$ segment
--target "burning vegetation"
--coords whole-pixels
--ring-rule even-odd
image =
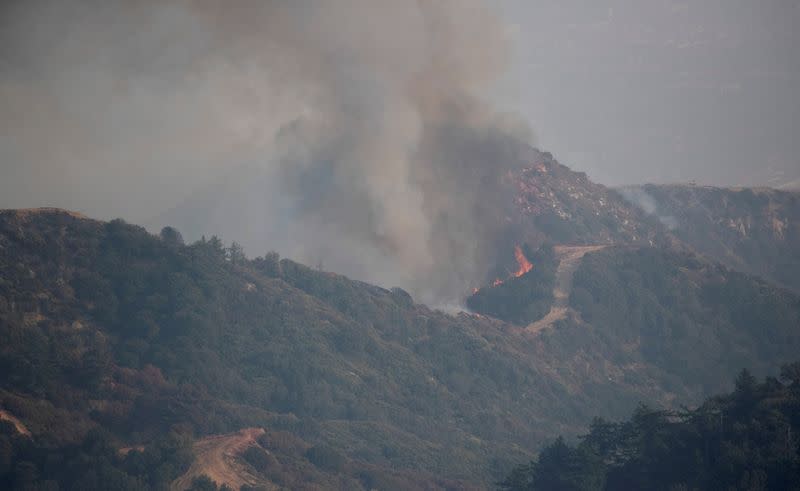
[[[514,249],[514,255],[519,267],[513,274],[514,277],[519,277],[529,272],[533,268],[533,264],[527,259],[523,252],[521,248],[517,245]]]
[[[465,301],[471,311],[519,325],[525,325],[542,317],[549,311],[553,301],[553,289],[558,261],[551,246],[544,246],[535,251],[523,246],[516,246],[513,251],[517,266],[515,270],[510,272],[505,280],[496,279],[491,285],[477,290]],[[536,263],[536,270],[532,267]]]
[[[514,250],[514,256],[518,266],[516,271],[512,272],[509,278],[518,278],[529,272],[533,268],[533,264],[526,257],[522,249],[519,245],[515,245]],[[501,285],[505,282],[499,278],[496,278],[492,283],[492,287],[496,287]],[[473,289],[473,294],[477,292],[477,288]]]

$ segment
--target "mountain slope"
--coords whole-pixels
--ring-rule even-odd
[[[250,261],[215,238],[184,246],[176,232],[165,229],[159,238],[119,220],[104,223],[57,210],[0,212],[0,342],[0,406],[30,429],[33,446],[11,437],[13,453],[68,489],[96,489],[85,483],[109,479],[156,484],[178,478],[191,465],[191,439],[261,427],[271,436],[258,444],[274,458],[260,470],[242,465],[265,483],[298,488],[318,486],[351,489],[378,487],[401,488],[468,488],[496,481],[514,464],[530,459],[530,451],[555,434],[577,434],[594,414],[620,418],[643,400],[664,404],[692,403],[707,389],[725,383],[712,366],[750,365],[760,370],[779,364],[784,353],[800,348],[797,318],[800,307],[798,296],[693,258],[642,247],[621,246],[588,253],[576,271],[570,303],[580,315],[534,335],[521,327],[474,315],[450,316],[415,303],[402,289],[387,290],[277,258],[273,253]],[[664,334],[653,328],[670,319],[662,310],[695,308],[719,320],[691,325],[710,339],[752,340],[747,330],[765,324],[772,332],[748,351],[747,344],[704,344],[704,356],[692,352],[693,368],[709,372],[700,384],[695,374],[674,369],[674,359],[649,352]],[[632,297],[624,302],[627,312],[656,323],[618,323],[610,315],[623,282],[638,273],[630,285],[653,285],[646,298]],[[778,315],[769,317],[769,310],[726,301],[727,285],[735,285],[745,295],[758,290]],[[708,286],[697,299],[661,295],[666,284],[683,291],[693,281]],[[691,348],[693,331],[673,329],[671,346]],[[71,466],[49,467],[49,462],[75,454],[89,456]],[[145,448],[110,458],[102,452],[109,446]],[[141,463],[164,458],[164,451],[176,456],[166,468]],[[643,254],[632,271],[615,260]],[[621,274],[613,283],[612,296],[604,299],[602,283]],[[103,478],[82,463],[100,459]],[[534,280],[541,269],[536,267],[513,281]],[[13,468],[3,479],[19,478]]]
[[[585,173],[576,172],[561,164],[548,152],[533,151],[534,156],[529,166],[509,176],[514,195],[515,208],[514,225],[523,231],[523,239],[537,245],[544,242],[569,245],[626,244],[653,245],[664,245],[670,242],[669,233],[662,223],[625,199],[616,191],[591,181]]]
[[[0,213],[0,240],[2,345],[0,363],[5,374],[0,402],[28,425],[36,438],[62,445],[80,441],[89,429],[100,426],[113,432],[123,447],[145,444],[179,424],[199,435],[234,431],[253,426],[289,431],[316,446],[339,448],[352,460],[377,467],[377,475],[388,475],[392,468],[472,480],[491,479],[486,459],[511,463],[523,457],[522,445],[534,445],[555,427],[567,432],[582,419],[574,408],[553,419],[567,390],[547,382],[522,348],[527,341],[507,333],[505,324],[464,315],[455,318],[414,304],[404,291],[390,291],[269,257],[250,262],[228,257],[217,240],[186,246],[148,235],[143,229],[117,221],[106,223],[81,219],[62,212]]]
[[[767,279],[800,291],[800,192],[782,191],[764,188],[717,188],[706,186],[682,185],[649,185],[633,186],[620,190],[633,201],[639,204],[653,215],[658,216],[672,228],[672,233],[695,250],[735,269],[760,275]]]

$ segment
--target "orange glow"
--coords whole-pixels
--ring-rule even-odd
[[[525,256],[520,246],[514,246],[514,254],[516,261],[518,264],[518,269],[509,276],[509,278],[514,277],[519,277],[527,273],[533,269],[533,265]],[[491,285],[493,288],[501,285],[505,282],[499,278],[496,278]],[[477,292],[479,290],[474,288],[473,293]]]
[[[520,268],[515,272],[513,274],[514,277],[519,277],[530,271],[533,267],[532,263],[527,259],[519,246],[515,246],[514,252],[515,258]]]

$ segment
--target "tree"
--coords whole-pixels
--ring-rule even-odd
[[[212,235],[212,236],[206,243],[206,244],[214,255],[218,257],[223,257],[227,254],[222,241],[217,235]]]
[[[272,277],[277,277],[281,276],[280,255],[274,251],[270,251],[265,254],[263,258],[257,258],[255,261],[257,268],[266,275]]]
[[[215,482],[205,475],[201,475],[193,479],[189,491],[217,491],[218,488]]]
[[[170,226],[166,226],[160,231],[160,236],[163,241],[169,245],[173,246],[177,246],[184,245],[184,241],[182,236],[178,230]]]
[[[241,264],[245,262],[246,258],[243,247],[238,243],[234,241],[231,245],[226,251],[226,255],[229,261],[234,264]]]
[[[542,451],[533,472],[533,490],[591,491],[602,489],[605,478],[603,463],[598,456],[585,447],[572,448],[565,443],[560,436],[554,443]]]
[[[731,416],[737,419],[742,419],[747,417],[756,405],[758,400],[758,383],[754,376],[746,369],[743,369],[736,378],[735,383],[735,389],[733,394],[733,398],[735,403],[735,409]]]
[[[790,384],[794,388],[800,388],[800,362],[793,362],[795,363],[788,364],[781,367],[780,376],[782,380]]]
[[[746,368],[741,370],[737,377],[735,381],[735,394],[745,394],[750,395],[754,393],[757,386],[757,380]]]

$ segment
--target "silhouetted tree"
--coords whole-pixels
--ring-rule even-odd
[[[184,245],[184,241],[182,236],[178,230],[170,226],[165,226],[160,232],[160,236],[163,241],[169,245]]]

